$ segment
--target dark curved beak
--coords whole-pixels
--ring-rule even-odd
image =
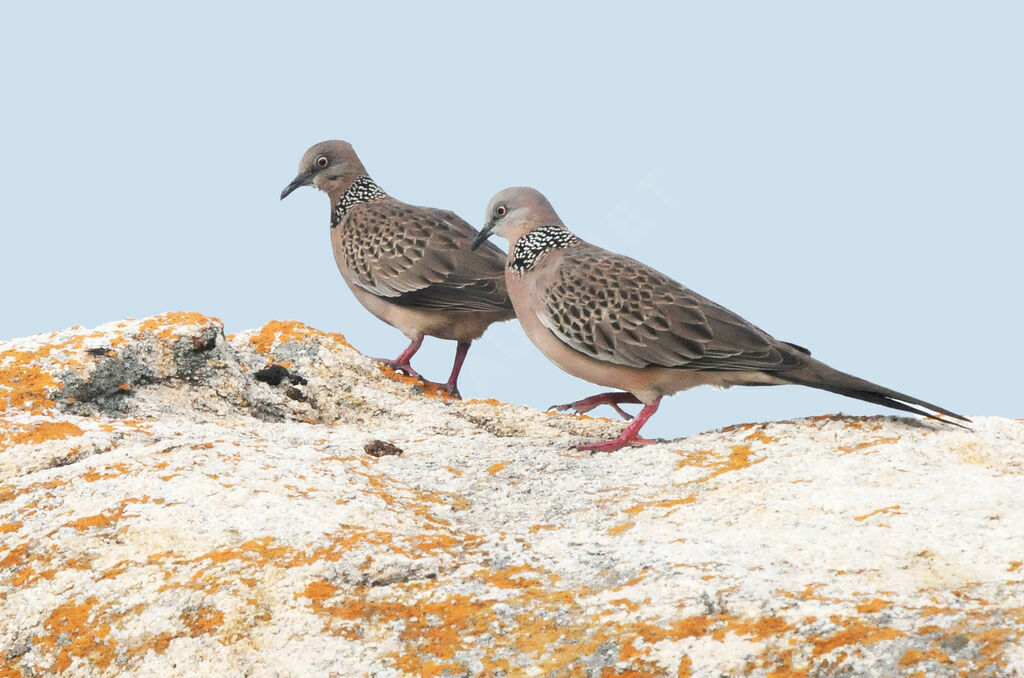
[[[476,237],[472,243],[471,250],[476,250],[486,241],[493,231],[494,226],[494,222],[488,222]]]
[[[299,187],[312,185],[312,174],[300,174],[293,179],[283,190],[280,196],[281,201]]]

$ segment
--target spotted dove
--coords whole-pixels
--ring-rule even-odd
[[[480,337],[491,323],[515,317],[503,278],[504,254],[495,246],[471,250],[477,231],[451,211],[410,205],[390,197],[370,178],[349,142],[325,141],[310,147],[300,161],[298,175],[281,193],[282,200],[300,186],[312,186],[328,194],[331,206],[330,233],[334,256],[340,273],[355,297],[376,317],[400,330],[411,342],[395,360],[380,360],[386,365],[420,379],[420,375],[409,364],[427,335],[458,342],[454,364],[448,381],[438,386],[458,398],[457,380],[471,342]]]
[[[969,421],[951,411],[839,371],[815,359],[802,347],[778,340],[737,315],[640,262],[586,242],[568,230],[544,196],[532,188],[509,188],[494,195],[487,209],[487,222],[472,246],[480,247],[492,232],[509,240],[505,274],[508,292],[523,329],[545,356],[570,375],[616,390],[553,408],[585,412],[606,403],[628,418],[619,404],[643,404],[643,408],[616,440],[580,446],[580,450],[613,451],[628,445],[652,442],[639,437],[640,428],[656,412],[662,397],[702,384],[715,386],[800,384],[938,419],[938,415]]]

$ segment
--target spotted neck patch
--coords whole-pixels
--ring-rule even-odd
[[[367,175],[362,175],[354,179],[339,200],[331,215],[331,228],[337,226],[350,208],[357,204],[388,197],[386,193]]]
[[[542,255],[554,249],[563,249],[581,241],[563,225],[545,225],[532,230],[518,240],[513,250],[512,261],[507,265],[511,270],[522,273],[531,269]]]

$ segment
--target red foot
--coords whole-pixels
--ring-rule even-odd
[[[457,387],[457,381],[467,354],[471,342],[459,342],[458,344],[451,374],[447,383],[438,387],[443,390],[453,397],[461,400],[461,395]]]
[[[411,367],[410,362],[412,357],[418,350],[423,340],[423,335],[419,334],[396,360],[384,359],[375,359],[380,363],[397,372],[403,373],[420,381],[426,386],[431,387],[452,397],[461,400],[461,395],[457,387],[457,380],[471,342],[459,342],[451,375],[447,383],[443,384],[429,381],[425,379]]]
[[[661,399],[660,397],[653,402],[644,406],[638,415],[623,431],[618,438],[611,441],[576,446],[578,450],[583,450],[603,452],[612,452],[627,446],[652,444],[658,441],[646,439],[639,436],[639,431],[646,421],[657,411]],[[630,394],[602,394],[606,395],[632,395]]]
[[[548,408],[549,410],[562,411],[573,410],[579,414],[583,414],[590,411],[600,405],[605,404],[610,406],[625,420],[630,420],[634,417],[618,406],[622,403],[638,404],[642,402],[632,394],[627,392],[607,392],[562,405],[555,405]]]

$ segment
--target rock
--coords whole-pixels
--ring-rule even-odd
[[[364,452],[369,455],[378,458],[384,456],[399,455],[403,453],[403,450],[392,443],[375,439],[364,444]]]
[[[1015,675],[1024,672],[1024,421],[978,416],[973,433],[909,418],[834,416],[739,426],[609,455],[577,453],[573,443],[618,432],[621,422],[553,414],[491,401],[454,401],[374,364],[337,336],[288,321],[225,337],[219,320],[197,314],[177,313],[0,342],[0,676],[222,675],[385,676],[500,675]],[[405,453],[371,458],[362,449],[367,440],[393,441]],[[277,386],[255,376],[274,364]]]

